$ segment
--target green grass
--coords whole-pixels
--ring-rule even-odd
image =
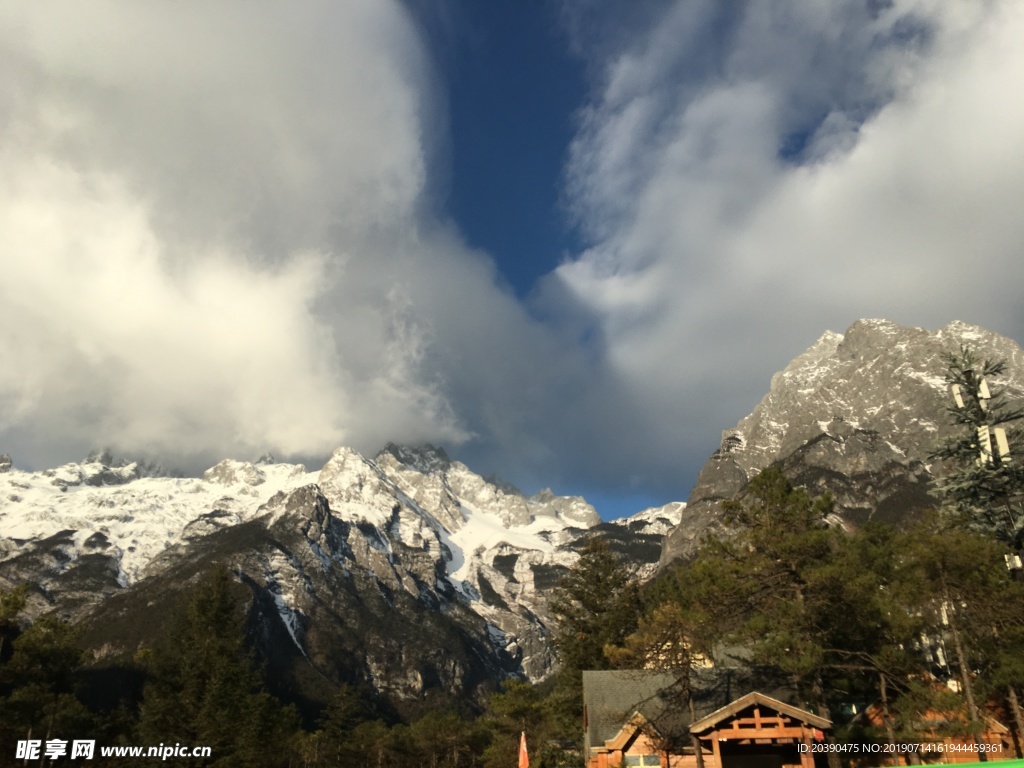
[[[965,763],[956,763],[957,768],[976,768],[980,766],[998,766],[998,768],[1024,768],[1024,759],[1015,759],[1013,760],[992,760],[986,763],[979,762]],[[929,763],[926,765],[938,765],[942,763]],[[881,766],[878,768],[887,768],[887,766]]]

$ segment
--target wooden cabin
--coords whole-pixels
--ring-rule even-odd
[[[705,762],[705,768],[784,768],[788,767],[813,768],[816,764],[813,744],[824,742],[825,732],[831,728],[831,721],[755,691],[691,724],[690,733],[712,751],[713,759]]]
[[[616,768],[626,766],[676,768],[753,768],[812,768],[816,763],[809,745],[824,738],[832,723],[796,704],[793,691],[778,687],[756,670],[710,668],[693,670],[686,694],[673,674],[645,670],[583,672],[585,752],[588,768]],[[770,691],[773,695],[760,692],[758,688]]]

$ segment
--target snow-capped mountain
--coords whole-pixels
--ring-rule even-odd
[[[929,492],[934,468],[927,457],[955,427],[947,410],[953,403],[944,378],[946,366],[943,356],[968,344],[980,357],[1007,361],[1006,375],[998,381],[1018,402],[1024,392],[1024,352],[1015,341],[976,326],[956,321],[934,332],[881,320],[858,320],[843,335],[828,330],[814,344],[772,377],[769,391],[749,415],[723,433],[721,445],[705,465],[690,496],[680,525],[666,538],[663,564],[693,551],[704,532],[719,525],[718,502],[736,495],[759,470],[779,461],[790,478],[818,493],[828,490],[835,496],[843,523],[853,526],[875,518],[897,522],[936,502]]]
[[[664,506],[645,509],[633,515],[616,519],[611,522],[612,525],[617,525],[632,531],[656,535],[664,535],[673,529],[679,522],[686,505],[685,502],[672,502]]]
[[[197,478],[152,477],[135,464],[115,465],[108,455],[42,472],[19,471],[10,461],[0,462],[0,588],[25,580],[38,585],[31,604],[37,613],[55,609],[86,624],[89,638],[109,655],[130,654],[145,640],[156,615],[172,604],[181,588],[216,561],[226,562],[252,591],[252,626],[271,662],[288,668],[298,687],[305,685],[299,667],[309,666],[325,680],[364,680],[395,699],[420,697],[432,689],[464,690],[511,673],[542,679],[553,667],[547,597],[591,531],[599,529],[650,573],[656,565],[664,532],[679,521],[682,505],[677,503],[607,524],[585,500],[544,491],[529,497],[498,481],[483,478],[437,449],[390,445],[372,460],[341,447],[318,472],[266,458],[256,463],[224,460]]]

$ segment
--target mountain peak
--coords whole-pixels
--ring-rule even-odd
[[[380,454],[389,454],[402,464],[421,473],[428,474],[446,471],[451,465],[451,460],[443,448],[437,447],[427,443],[416,446],[401,445],[389,442]]]
[[[951,402],[945,380],[946,356],[966,343],[984,358],[1005,360],[1008,368],[1000,383],[1024,395],[1024,350],[1009,338],[957,320],[934,332],[878,318],[856,320],[842,335],[828,332],[772,377],[770,390],[749,414],[732,429],[724,430],[722,443],[702,469],[684,512],[684,525],[668,539],[663,562],[691,550],[703,529],[717,525],[720,500],[737,494],[751,477],[772,463],[781,462],[791,479],[817,493],[831,491],[847,523],[857,525],[875,517],[897,521],[935,502],[927,493],[931,483],[930,455],[954,427],[945,414]]]
[[[338,448],[320,470],[309,472],[301,465],[224,460],[207,469],[202,478],[139,477],[135,464],[113,469],[95,460],[32,473],[10,469],[0,475],[0,583],[25,581],[40,585],[50,604],[41,599],[38,608],[87,619],[106,644],[131,657],[141,639],[121,623],[124,605],[159,613],[153,601],[168,599],[215,558],[228,563],[252,591],[261,641],[274,645],[273,655],[326,670],[356,646],[367,648],[366,663],[346,671],[344,677],[359,678],[394,700],[422,697],[429,686],[443,686],[453,693],[510,674],[540,679],[552,671],[550,590],[577,559],[580,546],[601,519],[586,500],[545,490],[530,499],[487,480],[433,446],[409,448],[392,444],[373,461],[346,447]],[[601,526],[601,531],[649,573],[655,568],[663,536],[681,504]],[[470,649],[453,663],[452,648]]]

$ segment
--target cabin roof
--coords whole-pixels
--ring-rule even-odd
[[[830,720],[813,714],[799,707],[791,705],[756,691],[753,691],[696,721],[690,725],[691,732],[699,734],[711,729],[733,716],[756,704],[761,704],[781,714],[787,715],[804,723],[820,729],[831,728],[832,724]]]
[[[687,736],[690,725],[728,706],[751,692],[758,691],[779,704],[799,706],[800,702],[794,690],[780,682],[781,677],[775,670],[752,666],[743,668],[723,667],[697,668],[690,671],[693,711],[692,716],[679,675],[669,672],[644,670],[583,671],[583,686],[585,717],[585,744],[588,752],[616,738],[637,712],[662,736],[668,738],[681,738]]]

